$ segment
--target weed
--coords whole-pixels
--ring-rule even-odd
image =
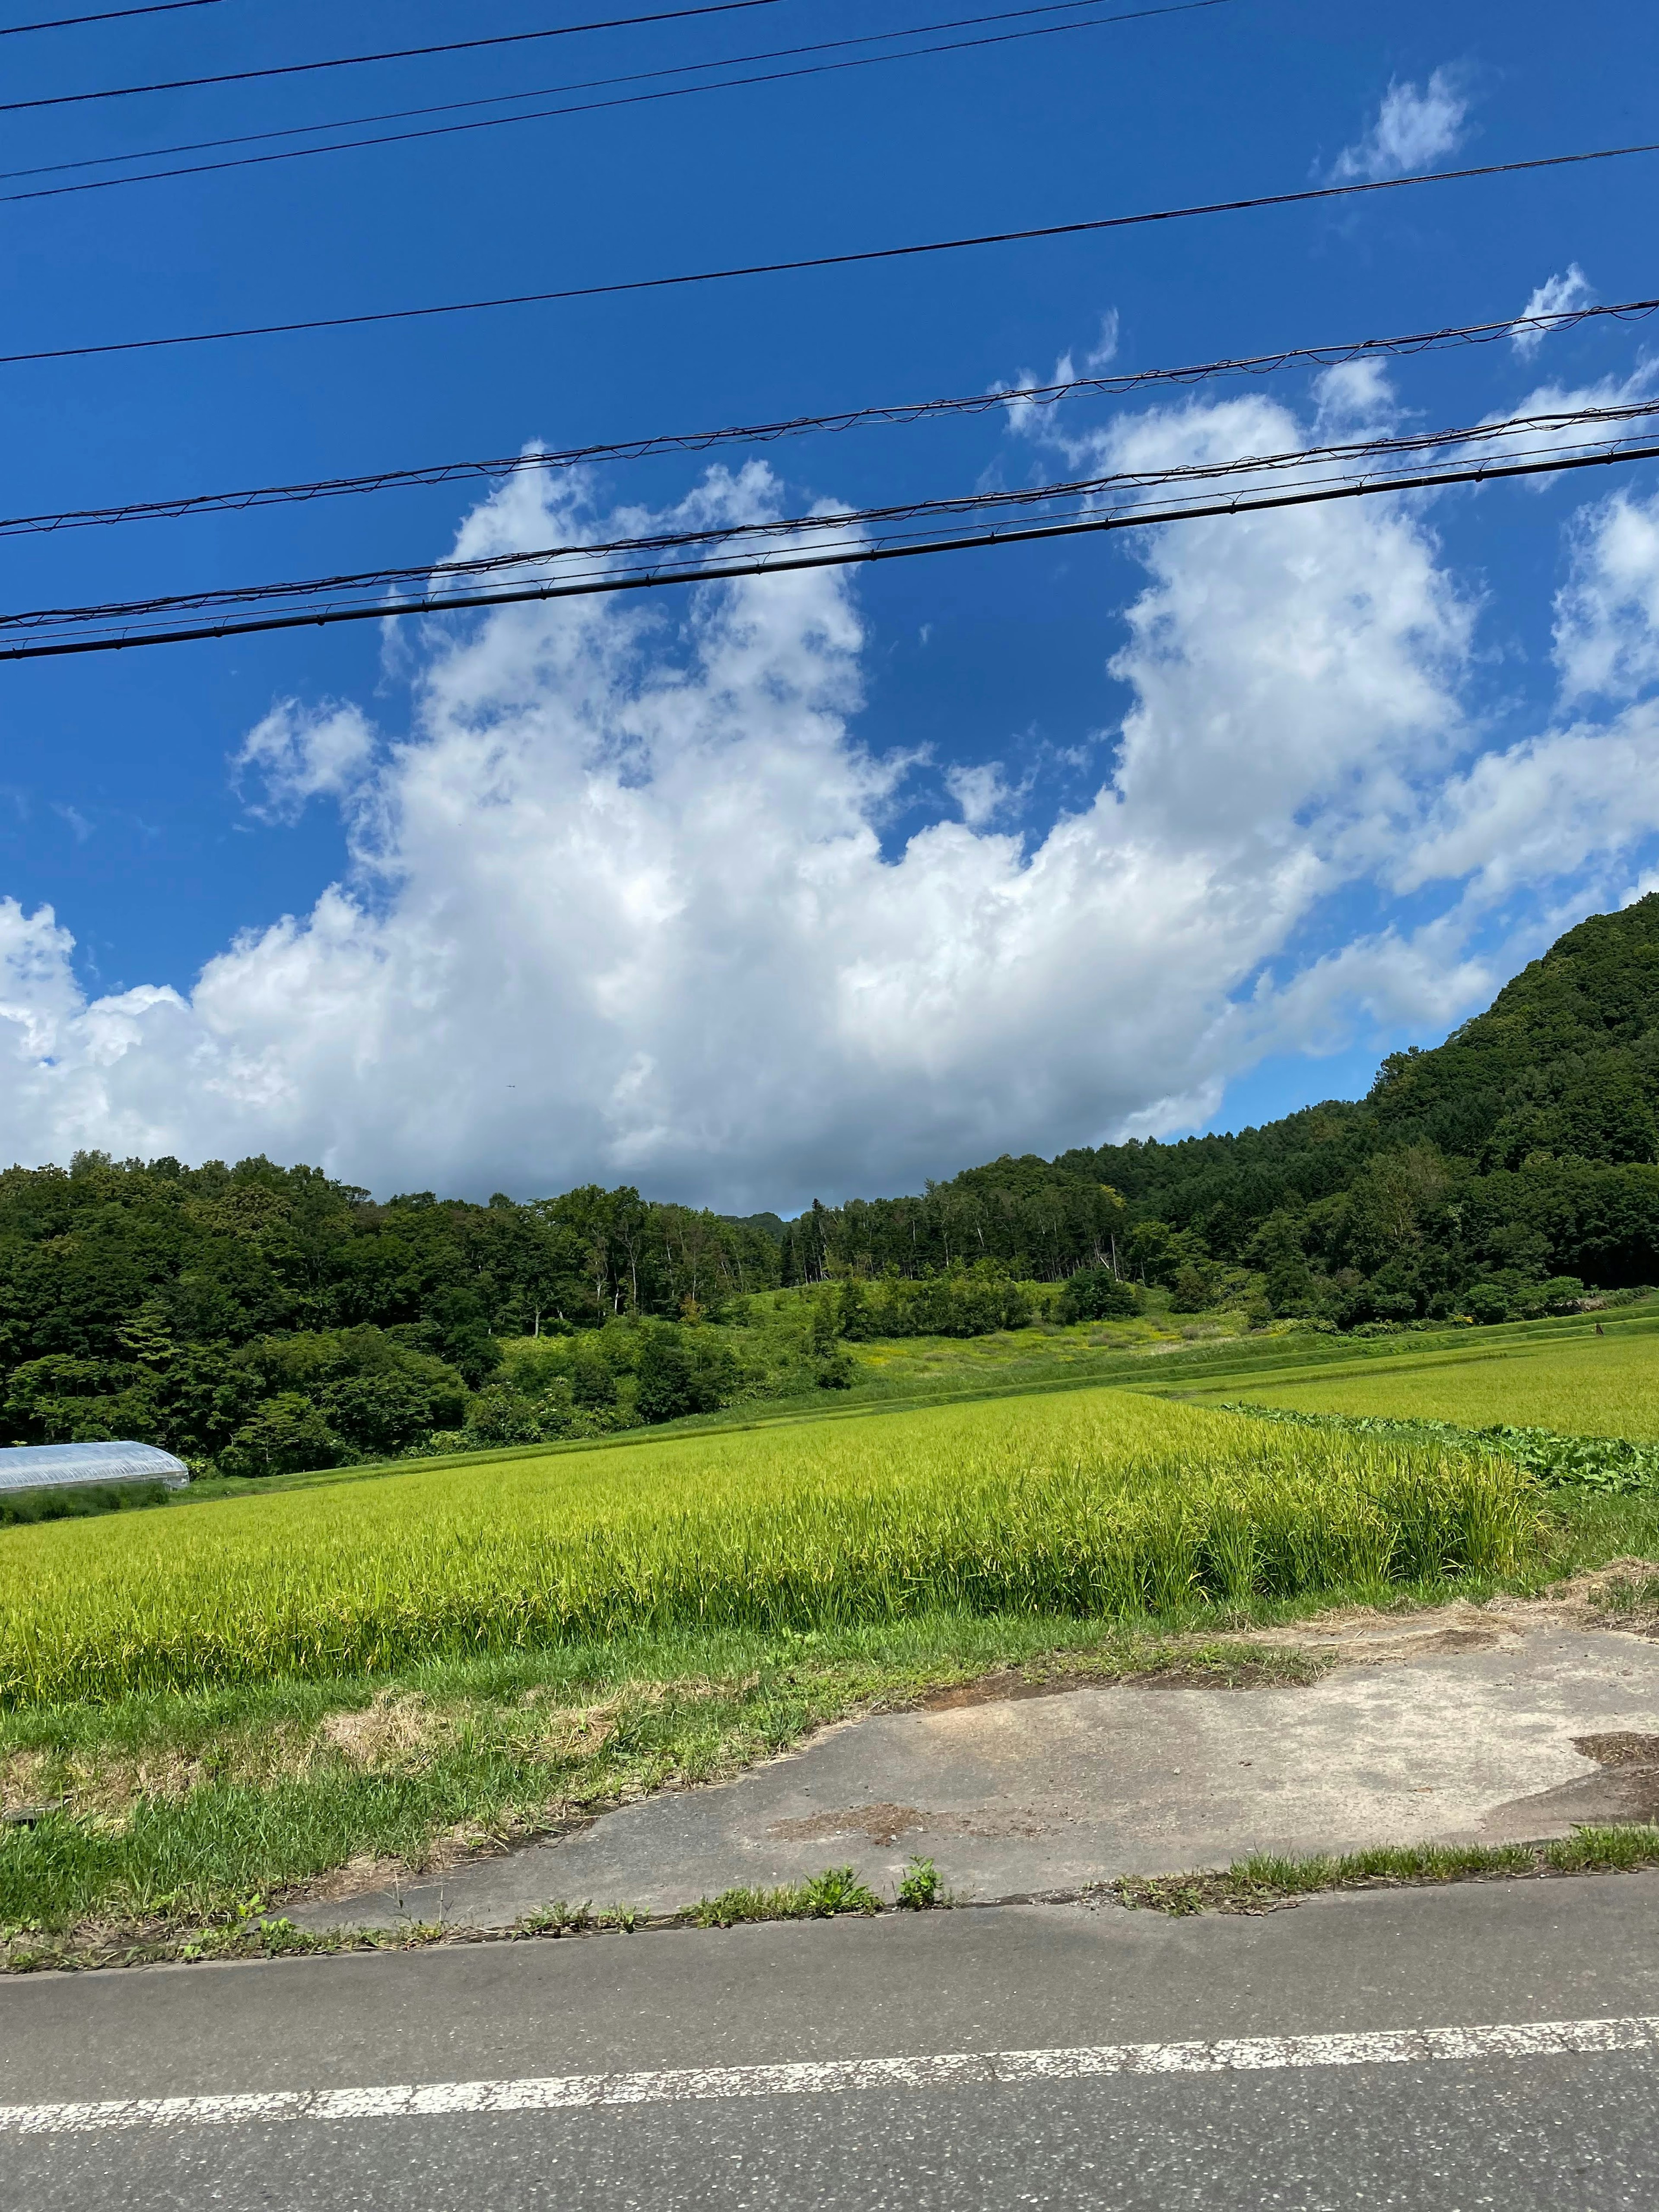
[[[1497,1846],[1426,1844],[1378,1847],[1346,1855],[1296,1857],[1256,1855],[1223,1870],[1154,1877],[1123,1877],[1106,1886],[1120,1903],[1132,1909],[1152,1909],[1176,1917],[1205,1911],[1249,1913],[1266,1911],[1317,1893],[1358,1888],[1432,1885],[1480,1879],[1518,1878],[1595,1871],[1627,1871],[1659,1866],[1659,1826],[1583,1827],[1564,1840]]]
[[[515,1924],[517,1929],[527,1935],[556,1936],[585,1932],[596,1924],[590,1905],[585,1903],[575,1906],[559,1899],[547,1906],[521,1916]]]
[[[827,1869],[802,1886],[805,1917],[826,1917],[843,1914],[870,1915],[881,1911],[880,1901],[849,1866]]]
[[[733,1887],[688,1909],[684,1917],[699,1928],[725,1928],[749,1923],[880,1912],[880,1902],[849,1866],[829,1869],[804,1883],[765,1889]]]
[[[897,1886],[896,1900],[900,1908],[915,1911],[932,1909],[945,1902],[939,1875],[932,1857],[911,1856]]]

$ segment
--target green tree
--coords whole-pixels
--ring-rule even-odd
[[[246,1477],[260,1477],[336,1466],[346,1455],[342,1443],[331,1430],[323,1414],[305,1395],[292,1392],[280,1394],[266,1401],[238,1431],[216,1462],[220,1473]]]
[[[1061,1322],[1082,1322],[1132,1316],[1138,1309],[1133,1286],[1115,1278],[1109,1267],[1081,1268],[1068,1277],[1061,1291],[1056,1316]]]

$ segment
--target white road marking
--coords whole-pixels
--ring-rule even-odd
[[[995,2051],[611,2074],[0,2106],[0,2134],[76,2134],[111,2130],[303,2121],[330,2122],[573,2109],[732,2098],[757,2098],[1133,2075],[1210,2075],[1341,2066],[1419,2064],[1659,2051],[1659,2015],[1347,2033]]]

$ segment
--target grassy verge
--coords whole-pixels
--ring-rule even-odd
[[[1259,1914],[1315,1895],[1340,1891],[1595,1872],[1630,1871],[1659,1867],[1659,1826],[1586,1826],[1565,1839],[1501,1846],[1384,1846],[1344,1856],[1252,1856],[1223,1870],[1155,1877],[1124,1877],[1109,1885],[1110,1893],[1128,1908],[1154,1910],[1178,1917],[1206,1911]]]
[[[569,1826],[654,1790],[714,1782],[788,1747],[820,1725],[867,1711],[902,1709],[987,1676],[1013,1675],[1035,1686],[1155,1677],[1225,1686],[1315,1680],[1321,1664],[1299,1653],[1226,1642],[1211,1608],[1192,1607],[1157,1624],[947,1614],[826,1635],[680,1634],[413,1668],[393,1674],[136,1697],[106,1705],[40,1706],[0,1717],[0,1777],[11,1805],[40,1808],[32,1824],[0,1828],[0,1965],[65,1964],[124,1955],[181,1955],[180,1944],[246,1949],[269,1909],[333,1869],[353,1868],[355,1886],[370,1887],[380,1869],[431,1869]]]

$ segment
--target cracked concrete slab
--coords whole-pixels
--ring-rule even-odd
[[[498,1928],[557,1901],[667,1912],[732,1886],[775,1886],[846,1863],[888,1894],[910,1855],[931,1856],[957,1893],[988,1900],[1065,1891],[1121,1875],[1218,1867],[1251,1851],[1342,1851],[1383,1843],[1529,1840],[1566,1834],[1578,1823],[1659,1818],[1659,1644],[1626,1632],[1530,1625],[1469,1607],[1467,1620],[1386,1620],[1332,1630],[1340,1664],[1313,1685],[1237,1690],[1120,1684],[878,1716],[830,1728],[793,1751],[718,1786],[665,1793],[603,1815],[576,1832],[399,1887],[289,1908],[296,1923],[314,1929],[422,1920]]]

